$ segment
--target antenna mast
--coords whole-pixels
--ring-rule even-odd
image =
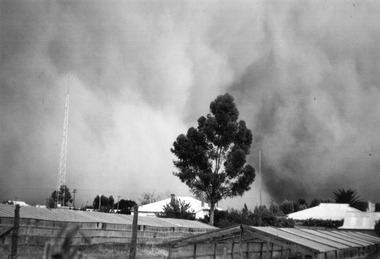
[[[58,172],[58,177],[56,193],[57,195],[57,204],[59,203],[58,199],[61,185],[65,185],[66,171],[67,149],[68,126],[69,106],[69,80],[68,78],[68,83],[66,99],[65,106],[65,113],[64,117],[63,130],[62,140],[60,154],[60,158]],[[64,191],[61,205],[64,206],[65,191],[65,187]]]

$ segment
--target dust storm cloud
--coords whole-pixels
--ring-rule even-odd
[[[217,95],[229,92],[234,96],[242,119],[246,121],[255,136],[250,161],[257,170],[259,149],[263,154],[263,183],[270,199],[325,198],[336,188],[355,188],[363,197],[375,200],[378,195],[377,191],[379,160],[380,97],[379,80],[380,59],[379,4],[375,2],[268,1],[96,1],[1,1],[1,92],[0,168],[1,172],[0,195],[2,200],[15,197],[39,203],[44,202],[56,185],[66,90],[70,86],[70,112],[67,167],[67,186],[78,189],[78,198],[84,203],[100,193],[138,199],[146,191],[168,191],[180,194],[188,193],[187,187],[172,175],[174,158],[169,150],[177,135],[196,125],[197,118],[207,113],[209,104]],[[257,202],[257,182],[246,196],[247,204]]]

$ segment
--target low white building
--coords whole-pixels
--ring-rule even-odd
[[[15,205],[20,205],[21,207],[26,206],[30,206],[30,205],[23,201],[12,200],[8,200],[6,203],[6,204]]]
[[[348,212],[362,212],[355,208],[349,206],[349,204],[327,203],[322,203],[318,205],[318,206],[303,210],[288,214],[288,218],[295,220],[319,219],[324,220],[343,220]]]
[[[209,215],[210,208],[208,204],[196,199],[192,197],[184,196],[176,196],[175,198],[180,200],[181,202],[185,202],[186,204],[190,204],[190,211],[194,211],[195,217],[196,219],[203,218]],[[148,204],[140,206],[138,207],[139,216],[155,217],[158,214],[163,212],[163,207],[171,202],[171,198],[168,198],[163,200]],[[217,208],[218,210],[222,210],[223,209]],[[133,216],[133,211],[132,214]]]
[[[337,229],[341,230],[354,231],[358,231],[367,233],[374,234],[374,229],[376,222],[380,220],[380,212],[364,212],[358,211],[360,212],[348,212],[345,217],[343,226],[342,226]]]

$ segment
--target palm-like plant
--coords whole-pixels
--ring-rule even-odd
[[[362,206],[363,201],[360,198],[356,190],[349,189],[347,190],[343,189],[340,189],[333,191],[333,197],[332,197],[335,201],[335,203],[346,203],[355,208],[360,209]]]

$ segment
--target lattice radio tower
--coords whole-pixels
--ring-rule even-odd
[[[67,148],[68,128],[69,106],[69,86],[68,84],[65,106],[65,111],[63,127],[62,143],[61,144],[60,156],[58,172],[58,177],[56,193],[57,195],[57,206],[59,202],[58,199],[61,185],[65,185],[66,173]],[[64,191],[61,205],[64,206],[65,189],[64,187]]]

